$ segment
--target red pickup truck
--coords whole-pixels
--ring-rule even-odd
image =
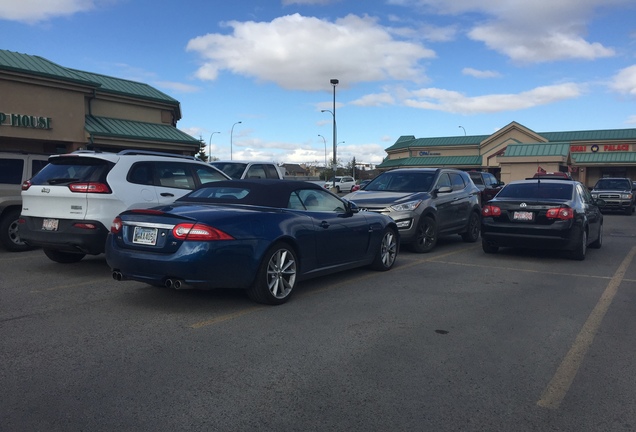
[[[504,183],[497,180],[493,174],[487,172],[473,171],[469,172],[470,177],[475,185],[480,189],[481,193],[481,200],[480,205],[483,205],[495,196],[504,185]]]

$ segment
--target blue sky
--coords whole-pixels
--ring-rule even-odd
[[[339,162],[381,163],[386,151],[401,135],[428,137],[490,134],[514,120],[538,132],[636,128],[636,3],[632,0],[251,0],[231,1],[185,0],[0,0],[0,48],[43,57],[63,66],[148,83],[181,102],[182,116],[178,128],[211,145],[211,155],[221,159],[245,159],[323,165],[332,155],[332,114],[320,110],[333,110],[332,77],[340,81],[336,88],[337,154]]]

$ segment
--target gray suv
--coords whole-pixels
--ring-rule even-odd
[[[475,242],[479,239],[481,221],[479,200],[480,192],[466,172],[454,169],[440,168],[402,168],[383,173],[370,182],[364,189],[348,194],[344,198],[354,202],[363,211],[370,211],[388,215],[397,223],[402,243],[409,246],[414,252],[423,253],[431,251],[435,246],[439,237],[454,234],[460,234],[465,242]]]
[[[621,211],[628,215],[633,215],[636,204],[636,200],[631,179],[627,178],[610,178],[608,177],[599,179],[591,191],[592,197],[596,199],[600,198],[607,204],[603,207],[603,211],[612,210]]]
[[[20,237],[18,231],[18,223],[22,207],[21,190],[22,183],[38,173],[48,162],[49,155],[20,152],[0,152],[0,243],[6,250],[14,252],[32,249]]]

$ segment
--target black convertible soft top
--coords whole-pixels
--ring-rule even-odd
[[[186,202],[227,203],[262,206],[280,208],[287,208],[291,194],[295,191],[303,189],[326,190],[319,185],[308,181],[269,179],[245,179],[241,180],[231,180],[206,183],[188,194],[176,200],[175,202]]]

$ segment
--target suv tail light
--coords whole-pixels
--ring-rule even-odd
[[[173,236],[179,240],[190,241],[204,241],[227,240],[233,240],[233,237],[215,228],[199,223],[182,223],[175,226],[172,231]]]
[[[482,209],[482,216],[487,217],[496,217],[501,215],[501,210],[499,207],[492,205],[485,205]]]
[[[574,212],[571,208],[563,207],[557,208],[551,208],[547,210],[546,214],[546,218],[551,219],[569,220],[574,218]]]
[[[86,193],[102,193],[107,194],[111,193],[111,190],[107,183],[89,182],[83,183],[74,183],[67,185],[71,192]]]
[[[26,180],[22,183],[21,190],[23,190],[24,191],[29,189],[31,186],[32,185],[30,180]]]

